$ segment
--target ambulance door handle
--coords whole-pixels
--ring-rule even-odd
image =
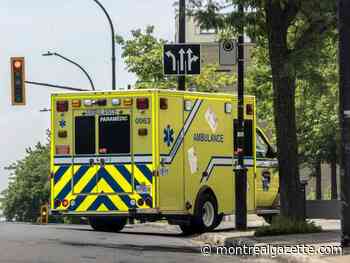
[[[91,167],[94,165],[94,159],[92,157],[89,161],[90,168]]]
[[[105,159],[100,159],[100,164],[103,168],[105,165]]]

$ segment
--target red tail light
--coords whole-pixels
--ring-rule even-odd
[[[66,207],[70,204],[69,203],[67,199],[64,199],[62,203],[63,206]]]
[[[70,154],[70,147],[67,145],[57,145],[55,151],[56,149],[56,154],[59,155],[66,155]]]
[[[149,102],[148,98],[138,98],[137,101],[137,109],[148,109],[149,107]]]
[[[56,106],[57,113],[58,112],[67,112],[69,108],[68,101],[57,101]]]

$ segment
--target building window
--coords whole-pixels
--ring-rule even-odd
[[[209,28],[209,29],[204,27],[200,27],[199,29],[199,33],[202,34],[216,34],[217,32],[215,28]]]

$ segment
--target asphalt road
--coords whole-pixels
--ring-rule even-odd
[[[217,257],[220,262],[239,262],[241,258],[205,256],[201,255],[201,244],[192,241],[190,237],[183,237],[177,227],[171,226],[164,228],[160,228],[156,226],[138,225],[128,226],[120,233],[105,233],[92,231],[89,226],[59,225],[39,225],[8,223],[0,223],[0,263],[28,263],[35,262],[42,263],[92,263],[99,262],[103,263],[136,262],[215,262]]]

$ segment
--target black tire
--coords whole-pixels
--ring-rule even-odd
[[[89,223],[92,228],[96,231],[107,232],[118,232],[122,230],[126,224],[127,222],[127,218],[125,217],[89,217]]]
[[[216,220],[213,226],[212,230],[213,230],[218,227],[221,223],[223,219],[224,215],[225,214],[219,214],[216,218]]]
[[[215,225],[218,221],[218,212],[217,203],[215,198],[212,194],[206,193],[207,194],[203,194],[198,198],[195,210],[195,213],[193,217],[193,221],[192,225],[196,226],[196,229],[198,233],[202,233],[211,231],[212,230],[216,227]],[[212,216],[211,215],[207,222],[205,213],[209,213],[213,213]],[[209,204],[209,207],[211,208],[206,212],[206,208]],[[209,211],[211,209],[214,209],[212,210],[214,211],[210,212]]]

